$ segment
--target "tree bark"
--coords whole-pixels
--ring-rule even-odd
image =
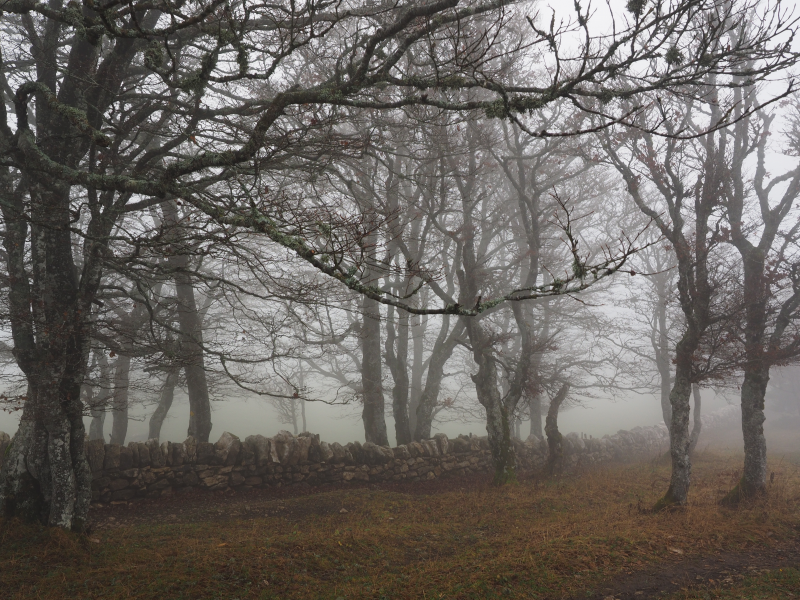
[[[459,321],[451,332],[449,315],[444,315],[439,335],[429,358],[426,381],[416,411],[416,428],[414,432],[414,440],[430,439],[435,410],[441,390],[441,386],[444,376],[444,367],[451,356],[464,330],[463,324]]]
[[[538,394],[534,394],[529,399],[530,429],[530,435],[534,435],[540,439],[543,437],[541,396]]]
[[[148,439],[153,439],[160,440],[160,433],[164,422],[174,400],[174,393],[178,380],[178,373],[175,369],[167,373],[166,379],[161,391],[159,402],[150,419],[149,424],[149,428]]]
[[[694,402],[693,417],[693,425],[690,437],[689,450],[690,455],[693,455],[698,443],[702,427],[701,393],[699,385],[695,383],[692,386],[692,393]]]
[[[183,364],[189,398],[190,412],[188,435],[195,438],[198,442],[208,442],[212,426],[210,401],[204,361],[203,347],[202,321],[197,305],[192,280],[189,271],[189,260],[188,249],[182,247],[179,215],[176,202],[172,200],[162,203],[165,224],[170,230],[175,242],[175,250],[168,258],[168,263],[173,271],[178,307],[178,317],[180,336],[181,360]]]
[[[104,432],[104,424],[112,388],[111,375],[111,368],[105,355],[103,352],[99,352],[97,362],[99,366],[99,373],[98,388],[97,392],[92,391],[92,400],[91,413],[92,419],[90,423],[89,440],[101,439],[105,441]]]
[[[767,450],[763,427],[765,419],[764,411],[766,390],[769,379],[768,369],[764,369],[761,373],[755,370],[746,369],[741,391],[742,427],[745,455],[743,473],[739,483],[723,499],[722,504],[735,504],[742,500],[755,497],[766,493],[767,471]]]
[[[486,426],[494,471],[494,485],[502,485],[517,482],[517,460],[511,436],[511,417],[508,405],[501,396],[497,372],[497,365],[489,337],[483,330],[478,320],[474,318],[462,318],[472,347],[473,358],[478,367],[478,372],[471,377],[476,387],[477,399],[485,409],[487,422]]]
[[[384,400],[382,382],[382,366],[380,342],[380,306],[378,302],[364,296],[362,300],[362,312],[361,343],[362,353],[361,370],[363,397],[363,406],[362,417],[365,433],[365,440],[383,446],[389,446],[385,417]]]
[[[697,346],[697,336],[687,332],[678,343],[676,349],[676,372],[675,381],[670,394],[670,402],[672,410],[670,428],[670,453],[672,468],[670,483],[667,492],[656,504],[654,509],[658,511],[673,506],[683,506],[687,503],[691,477],[690,442],[689,426],[692,367],[692,355]]]
[[[424,339],[427,322],[424,318],[418,315],[411,316],[411,328],[413,343],[413,364],[411,370],[410,393],[408,412],[409,412],[409,428],[414,434],[414,439],[418,439],[416,432],[418,428],[417,415],[423,389],[422,380],[425,369],[424,352]]]
[[[561,472],[563,459],[563,448],[562,444],[563,438],[558,429],[558,414],[562,404],[568,394],[570,386],[568,383],[564,383],[551,401],[545,421],[545,431],[547,438],[549,454],[548,455],[548,471],[551,476]]]
[[[27,223],[21,195],[8,198],[9,189],[0,191],[5,228],[4,243],[9,280],[8,304],[16,362],[28,380],[28,392],[19,429],[12,442],[11,450],[0,474],[0,513],[8,517],[19,516],[26,520],[38,520],[48,525],[81,530],[85,528],[91,491],[91,477],[84,449],[83,409],[80,394],[87,366],[90,304],[99,283],[99,265],[91,259],[85,261],[83,287],[78,283],[72,255],[72,241],[69,230],[69,187],[52,186],[56,189],[31,191],[37,201],[31,202],[30,273],[26,270]]]
[[[124,445],[127,432],[129,417],[129,378],[131,361],[131,357],[127,355],[120,355],[115,363],[114,386],[112,401],[112,428],[110,444]]]
[[[408,405],[410,386],[408,368],[408,352],[409,338],[408,315],[405,311],[398,310],[397,324],[393,323],[394,307],[389,307],[387,318],[387,335],[385,343],[386,359],[387,366],[389,366],[394,384],[392,393],[396,440],[397,445],[403,445],[412,441],[409,417]]]
[[[659,374],[660,382],[660,398],[663,420],[669,431],[671,427],[672,411],[670,400],[671,382],[671,363],[669,349],[669,342],[667,328],[667,305],[666,290],[659,286],[657,287],[659,296],[656,314],[656,318],[658,330],[658,343],[655,349],[656,353],[656,363]]]

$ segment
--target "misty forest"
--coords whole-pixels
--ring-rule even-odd
[[[800,92],[798,88],[800,8],[790,0],[274,0],[0,0],[0,598],[551,598],[800,598]]]

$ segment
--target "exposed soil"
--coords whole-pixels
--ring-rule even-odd
[[[290,520],[298,520],[308,515],[325,515],[341,511],[343,507],[339,498],[325,493],[335,491],[351,491],[361,489],[388,491],[412,495],[427,495],[455,491],[476,491],[491,485],[491,476],[484,474],[467,477],[439,479],[414,482],[389,482],[377,484],[363,484],[357,483],[315,486],[291,486],[240,491],[210,492],[197,489],[189,489],[155,499],[142,499],[131,502],[118,502],[92,505],[89,516],[91,529],[100,530],[115,527],[158,522],[169,523],[193,522],[199,520],[225,521],[230,519],[253,518],[280,515]],[[284,504],[282,500],[304,497],[317,494],[314,502]]]
[[[800,568],[800,542],[796,541],[792,544],[739,553],[726,553],[672,562],[618,577],[604,585],[595,594],[575,596],[572,600],[643,600],[677,592],[686,589],[716,587],[724,588],[759,572],[789,567]],[[795,597],[800,598],[800,589]]]

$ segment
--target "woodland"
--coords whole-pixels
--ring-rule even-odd
[[[390,593],[399,598],[427,586],[453,597],[499,597],[525,571],[525,596],[576,591],[540,569],[576,560],[566,538],[601,536],[604,549],[584,566],[629,572],[647,547],[648,561],[721,545],[722,533],[740,548],[767,538],[788,540],[800,497],[768,460],[765,409],[797,419],[800,409],[800,99],[796,87],[798,10],[780,0],[638,0],[561,4],[519,0],[0,0],[0,307],[1,407],[20,416],[0,469],[0,539],[7,549],[5,583],[36,597],[61,597],[56,588],[24,588],[26,543],[47,543],[35,556],[61,561],[89,553],[91,485],[85,442],[127,443],[130,407],[147,397],[149,438],[158,440],[177,393],[189,395],[188,437],[207,443],[223,398],[241,393],[268,399],[297,434],[309,403],[346,404],[360,411],[364,441],[383,446],[429,440],[441,421],[469,417],[484,422],[493,469],[477,496],[437,496],[423,506],[411,497],[341,496],[342,516],[360,506],[386,545],[342,527],[332,499],[291,505],[319,525],[306,545],[275,521],[275,552],[242,530],[242,567],[208,567],[243,597],[346,597],[324,587],[347,569],[375,574],[348,597],[382,597],[384,566],[410,560],[388,531],[395,513],[444,560],[500,561],[467,593],[473,575],[421,581],[424,570],[400,569],[415,582]],[[659,402],[670,448],[655,474],[635,469],[575,481],[532,484],[519,473],[514,440],[535,435],[559,450],[558,411],[623,392]],[[741,454],[726,460],[699,454],[701,399],[708,390],[722,390],[741,407]],[[164,581],[182,581],[165,558],[156,577],[129,580],[131,597],[202,597],[157,587]],[[169,558],[212,539],[220,552],[230,543],[221,529],[188,521]],[[123,558],[103,549],[92,564],[120,564],[169,535],[150,529]],[[533,567],[522,566],[520,518],[547,546]],[[302,567],[281,581],[255,575],[259,553],[289,573],[292,552],[303,554]],[[681,518],[664,550],[652,546],[664,520]],[[94,597],[87,581],[69,572],[72,597]],[[799,574],[788,571],[759,584],[792,587]],[[306,582],[328,558],[332,579]],[[619,510],[625,525],[615,533],[607,516]],[[723,516],[757,501],[766,509]],[[450,573],[483,571],[452,562]]]

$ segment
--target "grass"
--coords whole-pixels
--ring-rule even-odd
[[[731,510],[718,507],[716,502],[738,480],[740,459],[705,453],[695,463],[691,505],[681,512],[650,514],[639,510],[652,505],[667,486],[668,467],[662,464],[615,467],[573,478],[541,482],[525,481],[513,486],[446,492],[425,496],[361,489],[266,501],[269,516],[252,519],[228,518],[222,521],[196,516],[174,524],[154,523],[103,529],[87,537],[8,521],[0,526],[0,596],[7,599],[32,598],[286,599],[458,599],[571,597],[591,593],[611,578],[657,564],[749,548],[783,544],[796,537],[800,514],[800,476],[797,465],[776,459],[770,464],[775,474],[768,498],[750,507]],[[782,585],[797,573],[781,574],[772,583]]]

